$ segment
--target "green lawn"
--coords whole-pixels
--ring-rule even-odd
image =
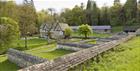
[[[38,38],[35,38],[27,40],[28,46],[27,44],[28,48],[28,49],[32,49],[38,47],[45,45],[47,45],[48,44],[46,39]],[[14,44],[16,48],[21,50],[25,50],[25,40],[20,40],[22,39],[18,40],[18,42]]]
[[[117,46],[114,51],[107,51],[102,58],[101,55],[99,59],[101,61],[98,63],[95,61],[91,60],[87,61],[90,63],[88,64],[83,64],[78,66],[73,70],[69,70],[72,71],[81,71],[80,69],[82,69],[82,71],[136,71],[140,71],[140,37],[136,37],[126,43],[120,44],[122,45]]]
[[[88,42],[86,43],[88,44],[97,44],[96,40],[92,40]]]
[[[26,53],[31,54],[35,56],[36,56],[49,59],[49,60],[54,59],[58,57],[62,56],[66,54],[72,53],[73,51],[64,50],[60,49],[56,49],[56,44],[50,44],[52,45],[41,46],[41,47],[29,50],[26,51]]]
[[[107,37],[111,36],[111,34],[103,33],[96,33],[94,32],[90,35],[88,36],[99,37]],[[79,35],[79,33],[78,32],[74,32],[73,31],[72,36],[80,36],[85,37],[83,35]]]
[[[0,71],[16,71],[20,68],[19,67],[12,63],[8,61],[6,55],[0,55]]]
[[[112,33],[115,33],[123,31],[123,27],[122,26],[118,26],[116,27],[112,27]]]
[[[89,36],[97,37],[101,37],[101,38],[105,37],[109,37],[113,34],[103,33],[97,33],[93,31],[94,32],[90,35]],[[123,31],[123,27],[122,26],[118,26],[116,27],[112,27],[112,33],[117,33]],[[81,36],[83,35],[79,35],[78,32],[74,32],[73,31],[72,36]]]

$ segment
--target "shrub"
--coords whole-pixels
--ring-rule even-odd
[[[84,24],[80,26],[79,25],[78,31],[80,35],[84,35],[86,39],[91,33],[92,35],[92,30],[90,26],[86,24],[84,26]]]
[[[131,20],[127,21],[126,26],[137,26],[138,24],[136,19],[134,18]]]
[[[10,47],[12,47],[12,44],[16,41],[18,40],[19,34],[19,28],[17,22],[15,21],[10,18],[5,17],[1,17],[0,20],[0,47],[1,51],[0,49],[0,54],[4,52],[6,52],[4,51]]]
[[[64,31],[65,39],[67,38],[71,38],[69,37],[71,36],[73,31],[72,30],[70,27],[68,29],[67,27]]]

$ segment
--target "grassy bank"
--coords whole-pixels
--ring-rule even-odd
[[[64,50],[60,49],[56,49],[56,44],[50,44],[52,45],[41,46],[41,47],[29,50],[26,51],[26,53],[36,56],[44,58],[49,59],[49,60],[54,59],[58,57],[62,56],[66,54],[72,53],[73,51]]]
[[[0,55],[0,71],[16,71],[20,68],[18,66],[8,61],[6,55]]]
[[[80,65],[69,71],[140,71],[140,66],[139,68],[140,64],[140,37],[136,37],[126,43],[120,44],[122,45],[116,46],[118,47],[113,50],[115,51],[108,51],[105,53],[104,53],[103,57],[99,56],[99,62],[96,61],[96,58],[95,58],[92,60],[87,61],[87,63],[83,64]]]

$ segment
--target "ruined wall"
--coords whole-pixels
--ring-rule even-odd
[[[74,47],[66,45],[58,44],[57,45],[57,49],[61,49],[73,51],[79,51],[83,49],[84,48]]]
[[[136,32],[137,36],[140,36],[140,30],[139,28]]]
[[[121,38],[117,40],[114,40],[110,42],[107,42],[103,44],[99,45],[86,49],[73,53],[69,54],[66,55],[50,61],[47,61],[43,63],[34,65],[20,70],[18,71],[66,71],[70,68],[75,66],[87,60],[92,58],[101,53],[114,47],[122,43],[127,41],[133,37],[137,35],[135,34],[131,34],[125,37],[126,38]]]
[[[8,59],[9,61],[18,65],[18,66],[24,68],[22,67],[27,67],[32,65],[41,63],[47,61],[47,59],[43,59],[35,56],[33,56],[29,54],[27,54],[23,52],[13,49],[9,49],[7,53]]]

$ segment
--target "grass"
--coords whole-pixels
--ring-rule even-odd
[[[55,44],[51,44],[51,45],[40,47],[35,49],[29,50],[26,51],[26,53],[36,56],[48,59],[49,60],[54,59],[58,57],[62,56],[66,54],[72,53],[73,51],[64,50],[60,49],[56,49],[56,45]]]
[[[9,61],[8,60],[6,56],[7,55],[0,55],[0,71],[16,71],[20,68],[19,67]],[[46,45],[47,43],[48,45],[47,40],[39,38],[32,38],[34,39],[29,39],[28,42],[28,51],[30,49],[34,49],[42,46],[42,47]],[[25,50],[24,45],[24,40],[19,40],[17,41],[19,42],[14,44],[15,48],[21,50]],[[39,50],[41,50],[40,48]]]
[[[96,33],[94,32],[90,35],[88,36],[99,37],[107,37],[111,36],[111,34],[103,33]],[[78,32],[73,32],[72,36],[80,36],[85,37],[83,35],[79,35]]]
[[[12,63],[8,61],[6,55],[0,55],[0,71],[16,71],[20,68],[19,67]]]
[[[116,27],[112,27],[112,33],[115,33],[123,31],[123,27],[122,26],[118,26]]]
[[[105,37],[109,37],[113,34],[105,33],[98,33],[94,32],[90,35],[89,36],[99,37],[104,38]],[[112,27],[112,33],[117,33],[123,31],[123,27],[122,26],[118,26],[116,27]],[[81,36],[83,35],[79,35],[78,32],[73,32],[72,36]]]
[[[31,54],[39,57],[45,58],[49,60],[51,60],[57,58],[66,54],[72,53],[72,51],[65,50],[61,49],[57,49],[49,52],[45,52],[35,53],[31,52]]]
[[[83,64],[76,67],[76,69],[70,71],[81,71],[81,69],[82,67],[82,71],[140,71],[140,66],[139,68],[140,64],[140,37],[136,37],[126,43],[120,44],[122,45],[116,46],[118,47],[113,50],[115,51],[108,51],[102,56],[104,57],[99,56],[99,60],[101,60],[97,63],[98,62],[92,60],[86,61],[89,63],[87,64]]]
[[[90,44],[97,44],[96,40],[92,40],[86,43]]]
[[[36,38],[31,39],[27,40],[28,46],[27,44],[28,49],[32,49],[38,47],[45,45],[47,45],[48,44],[46,39]],[[17,41],[19,42],[14,44],[16,48],[21,50],[25,50],[25,40],[21,40],[21,39]]]

